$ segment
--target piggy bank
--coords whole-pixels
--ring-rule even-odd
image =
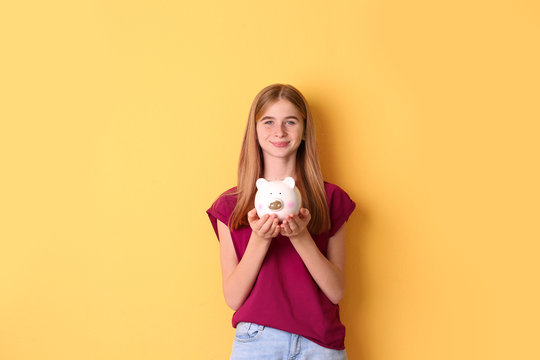
[[[282,221],[290,214],[298,214],[301,206],[301,195],[298,189],[295,185],[295,181],[292,177],[288,177],[283,180],[269,181],[263,178],[259,178],[256,182],[257,192],[255,196],[255,205],[258,216],[261,217],[266,214],[276,214],[279,220]]]

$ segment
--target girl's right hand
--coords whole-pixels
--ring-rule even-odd
[[[280,231],[279,222],[278,217],[274,214],[270,215],[266,214],[259,218],[255,207],[247,214],[248,221],[251,227],[253,232],[259,237],[266,240],[270,240],[278,235]]]

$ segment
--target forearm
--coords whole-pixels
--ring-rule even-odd
[[[249,294],[257,277],[269,247],[271,241],[258,238],[256,234],[252,233],[245,252],[240,261],[233,270],[223,281],[223,291],[226,302],[232,309],[236,310],[242,305]]]
[[[318,248],[310,234],[307,231],[297,236],[290,238],[291,242],[302,259],[311,275],[319,287],[332,303],[337,304],[343,298],[345,286],[345,279],[344,272],[324,256]]]

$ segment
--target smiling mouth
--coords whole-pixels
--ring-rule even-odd
[[[288,142],[271,142],[274,146],[282,148],[287,146],[290,143]]]

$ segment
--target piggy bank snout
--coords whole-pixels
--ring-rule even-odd
[[[269,209],[274,210],[281,210],[283,208],[283,204],[282,200],[278,199],[276,199],[269,204]]]

